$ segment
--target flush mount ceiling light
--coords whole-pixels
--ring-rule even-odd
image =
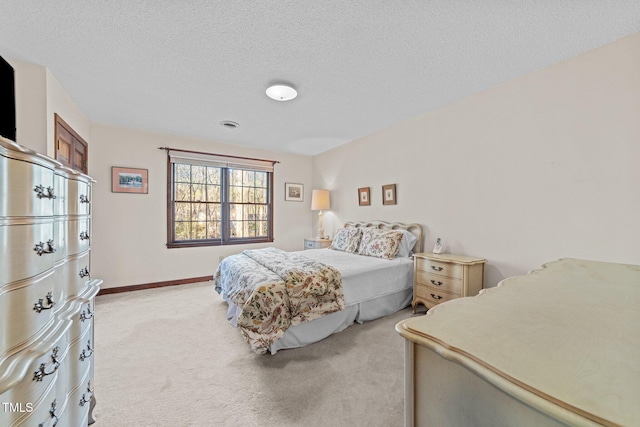
[[[297,95],[297,91],[292,87],[288,85],[284,84],[276,84],[267,88],[266,91],[267,96],[274,100],[279,101],[288,101],[294,99]]]

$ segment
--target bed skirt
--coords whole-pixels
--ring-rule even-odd
[[[283,349],[288,349],[302,347],[319,341],[345,329],[356,322],[361,323],[377,319],[395,313],[411,304],[414,289],[410,288],[372,299],[363,301],[346,306],[343,310],[329,314],[317,319],[290,327],[281,338],[271,345],[269,350],[272,355]]]

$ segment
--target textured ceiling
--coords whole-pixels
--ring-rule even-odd
[[[315,154],[526,74],[640,31],[640,0],[457,1],[453,0],[248,1],[84,0],[2,0],[0,7],[0,55],[47,66],[91,121],[124,127],[253,146],[279,151]],[[291,102],[272,101],[264,95],[270,82],[292,82],[300,96]],[[240,123],[239,129],[229,129],[220,125],[225,119]]]

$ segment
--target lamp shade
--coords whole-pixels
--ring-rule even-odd
[[[313,210],[326,210],[330,209],[330,194],[329,190],[318,189],[314,189],[312,193],[312,197],[311,208]]]

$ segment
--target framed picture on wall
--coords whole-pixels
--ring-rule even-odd
[[[148,169],[117,167],[113,166],[112,169],[112,193],[131,193],[148,194]]]
[[[304,188],[303,184],[293,183],[285,183],[285,201],[297,201],[302,202],[303,200]]]
[[[370,204],[370,188],[368,187],[358,188],[358,197],[359,205],[362,206],[369,206]]]
[[[394,205],[397,203],[396,200],[396,185],[394,184],[390,184],[388,185],[384,185],[382,188],[382,195],[383,205]]]

